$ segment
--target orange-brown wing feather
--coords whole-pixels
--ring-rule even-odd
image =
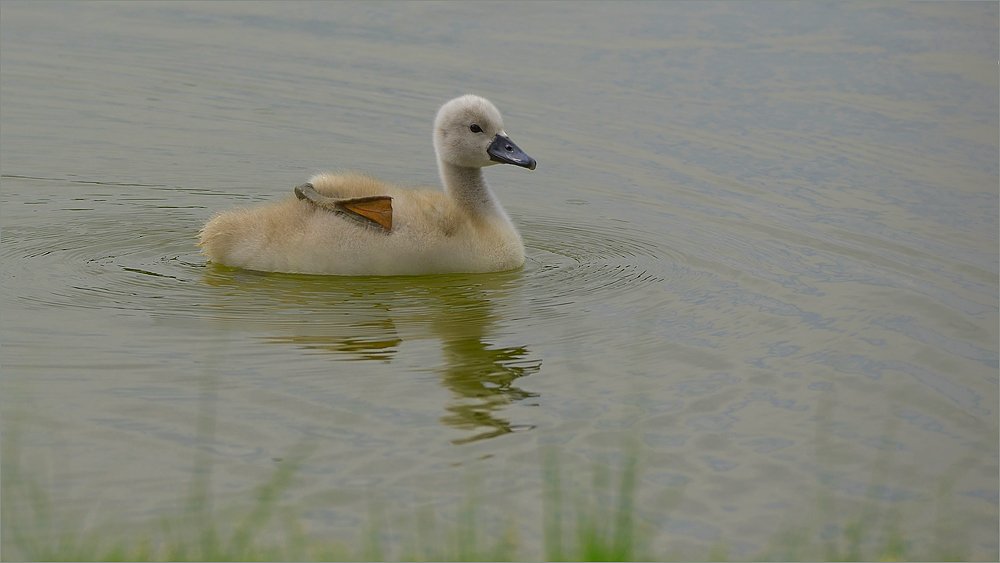
[[[392,207],[391,202],[392,198],[388,196],[370,196],[368,197],[352,198],[337,201],[337,206],[375,222],[387,230],[392,230]]]
[[[330,211],[341,212],[368,220],[380,226],[388,231],[392,230],[392,215],[391,196],[370,196],[354,198],[345,198],[341,199],[322,196],[316,192],[311,184],[307,183],[296,187],[294,191],[298,199],[305,200],[319,207]]]

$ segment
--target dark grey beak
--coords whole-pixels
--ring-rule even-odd
[[[487,150],[491,160],[502,163],[512,164],[534,170],[536,166],[536,161],[525,153],[507,137],[503,135],[497,134]]]

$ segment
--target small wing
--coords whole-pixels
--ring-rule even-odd
[[[320,195],[311,184],[307,183],[296,187],[294,191],[298,199],[307,201],[325,210],[342,213],[366,223],[376,225],[388,231],[392,229],[392,215],[391,196],[370,196],[355,198],[331,198]]]
[[[366,197],[343,199],[337,200],[336,207],[352,212],[376,223],[391,232],[392,227],[392,207],[391,202],[392,198],[388,196],[371,196]]]

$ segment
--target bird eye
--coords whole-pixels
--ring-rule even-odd
[[[477,124],[473,124],[470,126],[470,130],[475,133],[478,133],[483,131],[479,125]]]

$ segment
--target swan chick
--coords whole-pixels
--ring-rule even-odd
[[[211,262],[238,268],[263,271],[334,275],[400,275],[495,272],[518,268],[524,264],[524,247],[520,235],[486,181],[482,169],[495,164],[509,164],[534,170],[537,162],[521,150],[506,134],[500,113],[492,103],[479,96],[465,95],[445,103],[436,114],[433,130],[434,147],[443,189],[407,189],[358,173],[316,175],[295,189],[295,195],[276,203],[255,207],[234,209],[215,214],[202,229],[199,244]]]

